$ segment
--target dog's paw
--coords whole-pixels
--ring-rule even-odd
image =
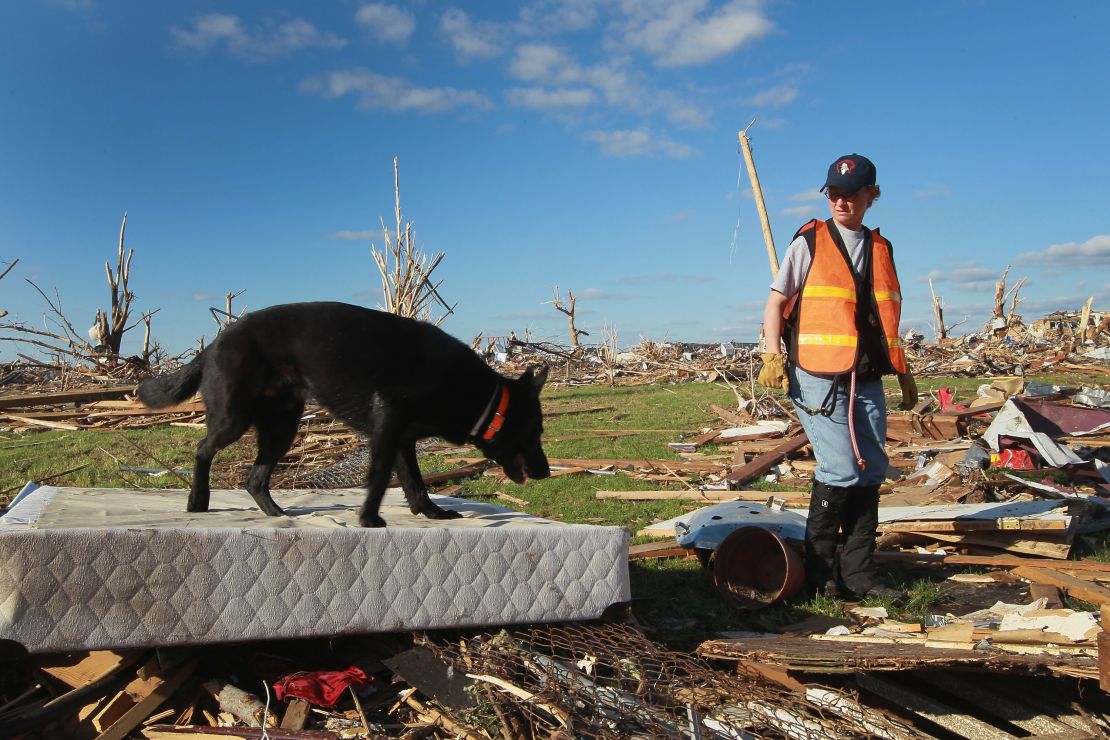
[[[418,515],[422,514],[431,519],[443,520],[461,518],[462,514],[456,511],[443,509],[437,505],[429,503],[428,505],[410,508],[413,514]]]
[[[361,515],[359,519],[360,526],[367,528],[382,528],[386,527],[386,523],[384,519],[375,513],[374,515]]]

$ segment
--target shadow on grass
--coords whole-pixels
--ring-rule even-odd
[[[631,562],[630,569],[633,613],[642,621],[658,629],[658,639],[675,650],[692,651],[702,642],[720,637],[720,633],[742,631],[767,632],[776,631],[816,615],[841,615],[841,602],[820,597],[792,600],[760,609],[741,609],[725,599],[713,585],[711,574],[695,560],[663,559]]]

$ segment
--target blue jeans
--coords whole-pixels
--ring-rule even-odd
[[[886,435],[886,404],[881,377],[856,383],[854,416],[855,435],[860,454],[866,465],[860,471],[852,445],[848,422],[850,376],[843,376],[835,393],[835,401],[830,393],[833,381],[830,377],[812,375],[792,363],[787,367],[790,386],[789,394],[813,448],[817,464],[815,479],[827,485],[840,487],[880,485],[885,479],[889,461],[884,446]],[[830,415],[810,414],[807,409],[814,410],[830,404],[832,408]]]

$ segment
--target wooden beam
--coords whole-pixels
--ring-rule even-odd
[[[1063,531],[1068,529],[1070,523],[1062,519],[1052,520],[1030,519],[1021,519],[1014,516],[991,520],[984,519],[980,520],[964,519],[941,520],[896,521],[878,525],[878,532],[906,532],[911,533],[944,532],[997,531]]]
[[[648,543],[629,546],[629,560],[651,559],[670,557],[682,557],[686,558],[693,557],[693,550],[677,546],[673,540],[665,540],[660,542]]]
[[[133,707],[126,712],[108,728],[98,736],[98,740],[122,740],[136,727],[179,688],[194,672],[200,659],[195,658],[180,666],[167,678],[153,677],[149,680],[150,692],[135,703]]]
[[[750,462],[732,469],[725,478],[730,484],[741,485],[761,475],[775,465],[785,459],[787,455],[800,449],[810,441],[804,431],[787,439],[771,451],[760,455]]]
[[[876,559],[890,562],[899,561],[926,563],[993,566],[1000,568],[1013,568],[1024,566],[1039,568],[1092,571],[1110,573],[1110,563],[1090,560],[1057,560],[1004,555],[990,556],[949,554],[941,556],[911,552],[900,552],[878,551],[874,554]]]
[[[633,501],[652,501],[681,500],[703,502],[707,503],[736,500],[735,492],[727,491],[700,491],[696,490],[674,491],[659,491],[595,491],[595,498],[599,500],[610,499]]]
[[[0,410],[16,408],[26,408],[47,405],[56,405],[105,399],[119,399],[136,393],[137,385],[133,385],[110,387],[95,387],[43,394],[27,394],[13,395],[0,397]]]
[[[1105,588],[1055,570],[1025,566],[1013,569],[1014,574],[1033,582],[1052,585],[1062,589],[1069,596],[1095,604],[1110,603],[1110,589]]]

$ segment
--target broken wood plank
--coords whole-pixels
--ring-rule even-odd
[[[659,491],[595,491],[595,498],[599,500],[610,499],[633,501],[654,501],[677,500],[695,501],[708,503],[715,502],[736,500],[735,492],[709,490]]]
[[[750,462],[732,469],[725,477],[730,484],[739,485],[746,483],[762,474],[786,458],[789,454],[798,450],[809,442],[806,432],[800,432],[780,444],[773,450],[759,456]]]
[[[53,654],[42,655],[37,658],[37,668],[72,688],[78,688],[97,681],[107,676],[120,671],[137,661],[143,654],[143,650],[101,650],[88,652]]]
[[[42,419],[37,419],[21,415],[9,413],[0,414],[0,418],[4,418],[19,422],[32,426],[39,426],[52,429],[70,431],[77,431],[82,428],[76,424]]]
[[[1055,568],[1110,573],[1110,563],[1090,560],[1056,560],[1005,555],[966,555],[946,553],[927,553],[878,551],[874,555],[877,560],[890,561],[905,561],[927,563],[991,566],[1001,568],[1013,568],[1021,566]]]
[[[1071,553],[1070,530],[1057,533],[1052,531],[1044,532],[1009,532],[1005,531],[957,533],[921,532],[921,536],[960,546],[978,546],[1038,557],[1065,560]]]
[[[1063,608],[1060,589],[1055,585],[1032,582],[1029,587],[1030,598],[1033,602],[1043,597],[1046,601],[1046,608],[1051,609]]]
[[[577,458],[548,458],[549,466],[561,468],[580,468],[586,470],[600,470],[611,468],[624,472],[650,470],[669,470],[677,472],[704,473],[718,473],[726,468],[725,462],[687,461],[679,459],[669,460],[653,459],[609,458],[599,459]],[[451,456],[450,460],[469,463],[482,461],[486,458]]]
[[[1104,692],[1110,692],[1110,632],[1102,631],[1097,635],[1098,663],[1098,668],[1100,687]]]
[[[746,418],[734,412],[725,409],[715,404],[711,404],[710,409],[722,419],[731,424],[737,426],[743,426],[751,423],[751,417]]]
[[[646,543],[629,546],[629,560],[664,558],[669,557],[694,557],[692,550],[678,546],[674,541],[664,541],[660,542]]]
[[[926,647],[923,639],[911,644],[822,641],[803,637],[782,636],[753,639],[717,639],[701,643],[695,652],[702,657],[718,660],[748,660],[817,673],[847,673],[855,671],[900,671],[914,669],[931,669],[968,668],[986,672],[1032,675],[1054,675],[1058,669],[1090,671],[1096,669],[1095,660],[1079,655],[1023,655],[992,651]]]
[[[1001,409],[1005,405],[1006,401],[1000,401],[982,405],[976,408],[971,408],[960,410],[954,409],[950,411],[945,411],[934,415],[934,417],[951,417],[964,418],[993,412]]]
[[[992,520],[953,519],[948,520],[897,521],[878,524],[878,532],[897,532],[920,533],[944,532],[999,531],[1063,531],[1069,527],[1070,522],[1063,519],[1037,519],[1014,517],[1006,517]]]
[[[188,677],[192,676],[199,662],[199,658],[193,658],[176,669],[168,678],[154,677],[150,680],[150,692],[138,701],[114,723],[98,736],[98,740],[122,740],[159,706],[175,692]]]
[[[133,384],[125,386],[80,388],[72,390],[41,394],[29,394],[11,395],[0,397],[0,410],[19,408],[29,408],[47,405],[58,405],[106,399],[121,399],[136,393],[138,386]]]
[[[433,486],[465,478],[476,477],[480,475],[487,469],[495,464],[492,460],[482,460],[469,463],[453,470],[424,475],[423,480],[426,486]],[[388,485],[394,487],[401,485],[398,478],[392,477]]]
[[[329,730],[318,730],[236,727],[152,725],[141,730],[142,736],[151,740],[177,740],[181,738],[188,740],[260,740],[264,738],[271,740],[339,740],[341,735]]]
[[[1105,588],[1058,571],[1045,568],[1023,566],[1013,569],[1014,574],[1033,582],[1053,585],[1063,590],[1068,596],[1096,604],[1110,603],[1110,589]]]

